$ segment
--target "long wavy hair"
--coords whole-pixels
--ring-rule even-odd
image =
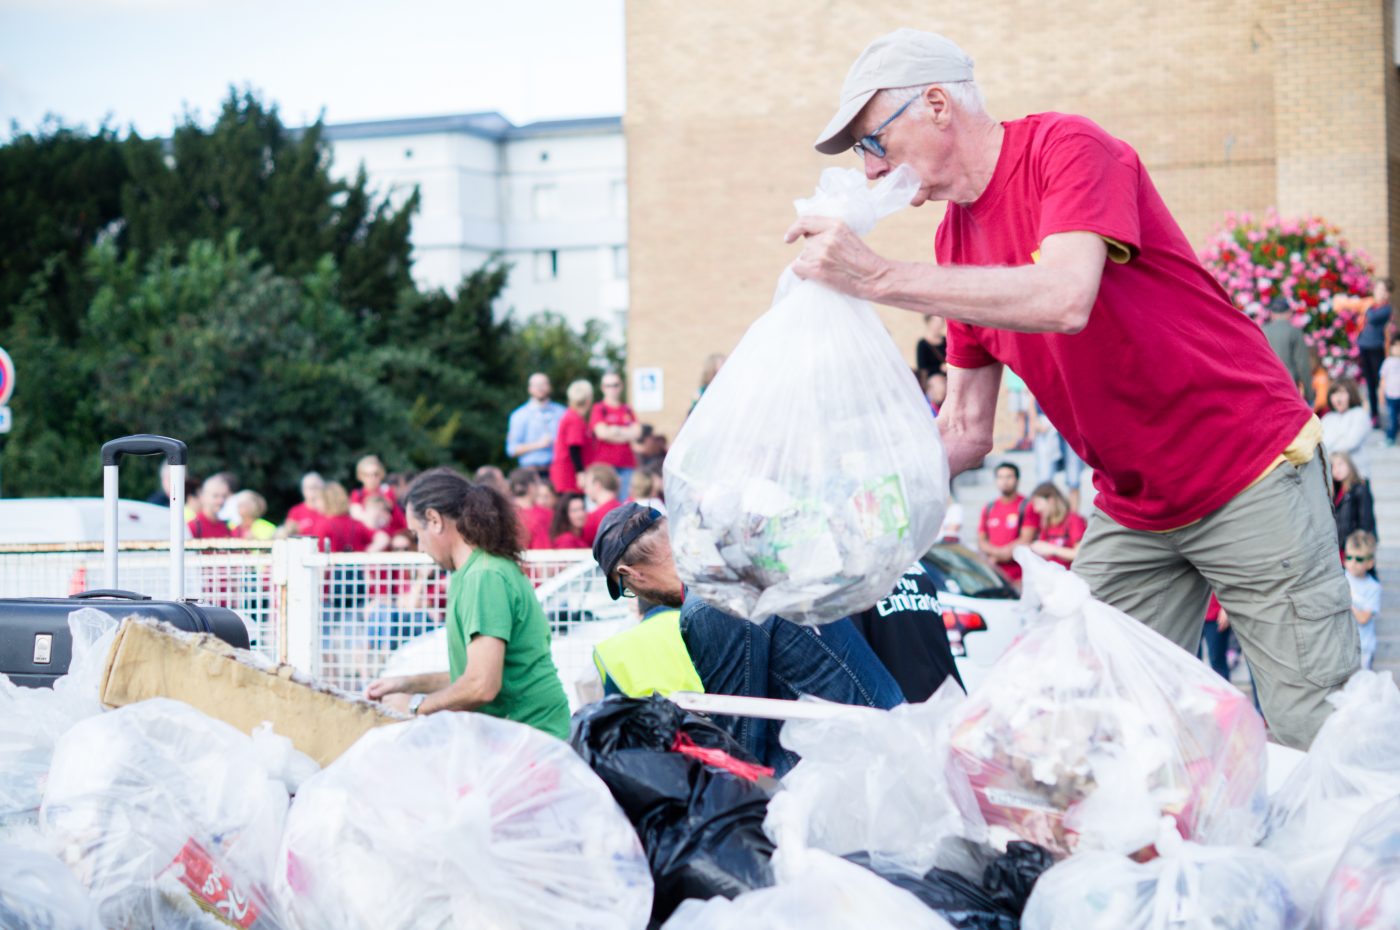
[[[519,564],[520,558],[520,530],[515,505],[498,491],[486,485],[474,483],[452,468],[442,467],[427,471],[414,480],[408,491],[406,505],[421,521],[429,510],[435,510],[445,519],[453,523],[464,540],[472,547]]]

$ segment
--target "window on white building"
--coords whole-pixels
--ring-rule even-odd
[[[535,281],[551,281],[557,279],[559,255],[558,250],[548,250],[534,252]]]
[[[622,180],[611,181],[610,192],[610,214],[615,217],[625,217],[627,210],[627,195],[626,182]]]
[[[552,219],[558,215],[558,187],[554,184],[536,184],[532,192],[532,214],[535,219]]]
[[[629,274],[629,261],[628,250],[626,246],[614,246],[612,249],[612,273],[614,278],[621,280],[626,279]]]

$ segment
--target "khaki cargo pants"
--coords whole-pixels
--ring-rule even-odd
[[[1332,708],[1325,699],[1359,668],[1359,632],[1351,614],[1350,590],[1338,554],[1337,535],[1331,505],[1331,481],[1325,450],[1319,448],[1307,465],[1281,464],[1259,482],[1199,522],[1172,532],[1156,533],[1127,529],[1095,509],[1072,569],[1088,581],[1095,597],[1128,613],[1194,654],[1200,641],[1205,611],[1212,589],[1228,613],[1253,674],[1263,712],[1275,740],[1305,751]]]

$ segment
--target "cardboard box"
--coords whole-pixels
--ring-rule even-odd
[[[366,732],[376,727],[409,719],[373,703],[319,685],[290,666],[275,664],[245,650],[236,649],[209,634],[187,634],[169,625],[142,618],[124,619],[108,656],[99,695],[104,705],[114,708],[157,697],[165,697],[181,701],[248,734],[265,721],[323,767],[331,763]]]

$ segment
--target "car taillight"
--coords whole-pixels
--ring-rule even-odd
[[[952,609],[945,607],[942,614],[944,624],[947,632],[952,654],[957,657],[965,656],[966,652],[963,640],[967,633],[987,630],[986,621],[979,613]]]

